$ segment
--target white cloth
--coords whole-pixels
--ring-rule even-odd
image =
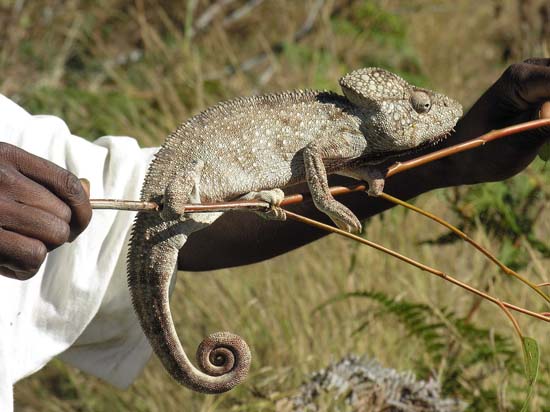
[[[43,367],[49,361],[56,356],[89,373],[102,378],[119,387],[126,387],[136,378],[150,357],[151,349],[140,328],[132,308],[126,283],[126,256],[128,235],[135,213],[95,210],[88,228],[72,243],[63,246],[50,253],[36,276],[24,283],[0,276],[0,411],[11,411],[13,407],[13,384]],[[103,137],[92,143],[73,135],[62,120],[53,116],[32,116],[12,101],[0,94],[0,139],[53,162],[90,181],[92,198],[112,198],[137,199],[147,167],[157,148],[140,149],[136,141],[128,137]]]

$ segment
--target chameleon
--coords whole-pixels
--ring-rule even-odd
[[[215,332],[201,342],[196,353],[198,367],[191,362],[181,344],[172,319],[169,303],[169,291],[177,266],[178,253],[192,233],[213,223],[222,213],[185,213],[187,203],[206,203],[239,199],[259,199],[273,206],[264,213],[268,218],[285,220],[284,211],[278,207],[284,196],[283,188],[306,181],[315,206],[331,218],[337,226],[347,231],[358,232],[362,225],[350,209],[333,198],[329,191],[327,175],[335,173],[365,181],[369,184],[368,194],[374,196],[382,192],[384,185],[384,169],[379,165],[386,160],[441,141],[449,134],[462,114],[461,105],[445,95],[412,85],[397,75],[381,68],[361,68],[343,76],[339,82],[344,95],[326,91],[300,90],[237,98],[213,106],[186,121],[167,137],[152,161],[146,174],[140,200],[157,202],[162,208],[158,214],[138,212],[132,228],[127,261],[130,296],[139,322],[154,351],[170,375],[178,382],[195,391],[214,394],[228,391],[246,379],[251,361],[250,349],[242,338],[229,332]]]

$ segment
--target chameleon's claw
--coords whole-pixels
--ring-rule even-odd
[[[344,216],[347,218],[342,220],[342,216],[334,217],[335,216],[330,216],[334,223],[341,229],[348,232],[356,234],[361,232],[362,226],[359,220],[353,215],[350,216]]]
[[[257,213],[261,216],[269,220],[276,220],[285,221],[287,218],[285,211],[281,208],[277,206],[272,205],[270,208],[265,211],[259,212]]]

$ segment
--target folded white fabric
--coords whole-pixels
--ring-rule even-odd
[[[13,407],[13,383],[38,370],[56,356],[87,372],[102,378],[119,387],[126,387],[135,379],[151,355],[151,350],[133,312],[126,283],[126,255],[129,233],[135,213],[95,210],[89,227],[74,242],[63,246],[50,253],[36,276],[23,283],[0,276],[0,411],[11,411]],[[90,181],[92,198],[116,198],[137,199],[148,164],[158,148],[140,149],[134,138],[105,136],[92,143],[73,135],[62,120],[53,116],[32,116],[8,98],[0,95],[0,141],[10,143],[36,155],[47,159]]]

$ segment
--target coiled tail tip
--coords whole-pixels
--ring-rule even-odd
[[[197,350],[196,355],[197,363],[201,371],[210,376],[223,378],[214,379],[215,383],[209,388],[208,392],[213,393],[222,393],[230,390],[244,381],[248,374],[251,362],[251,353],[248,344],[239,336],[229,332],[216,332],[205,338],[200,344]]]

